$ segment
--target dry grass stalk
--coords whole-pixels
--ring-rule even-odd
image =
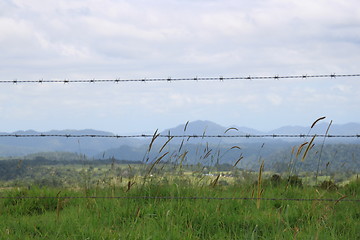
[[[301,144],[298,149],[296,155],[296,157],[297,159],[300,154],[304,146],[308,144],[308,142],[304,142],[306,143]]]
[[[161,161],[161,159],[165,157],[169,152],[167,152],[155,160],[153,164],[151,166],[148,172],[148,176],[150,174],[152,170],[155,166],[157,164]]]
[[[210,155],[212,151],[212,149],[211,149],[205,154],[206,155],[202,158],[205,159],[210,156]]]
[[[205,137],[207,128],[205,128],[203,133],[202,138],[203,140]]]
[[[312,148],[314,139],[316,138],[316,135],[314,135],[307,147],[305,151],[301,160],[303,162],[304,162],[307,155],[310,149]]]
[[[135,218],[139,218],[140,217],[141,209],[142,208],[138,207],[135,214]]]
[[[135,184],[135,182],[131,182],[129,179],[127,186],[127,188],[126,192],[130,191],[131,187]]]
[[[150,152],[153,144],[156,139],[160,134],[156,132],[158,132],[158,128],[155,132],[149,145],[148,152]]]
[[[260,166],[258,178],[257,195],[257,206],[258,210],[260,208],[261,198],[262,192],[263,192],[261,187],[262,179],[262,174],[264,167],[264,160],[263,160]]]
[[[318,122],[326,118],[325,116],[323,117],[321,117],[314,121],[312,125],[311,126],[311,130],[317,123]]]
[[[184,132],[186,132],[188,124],[189,124],[189,121],[187,121],[184,127]]]
[[[292,149],[291,153],[293,156],[296,146],[293,146]]]
[[[232,149],[236,149],[235,148],[240,150],[242,149],[238,146],[234,146],[230,148],[230,150]]]
[[[316,183],[317,185],[319,170],[320,170],[321,158],[323,150],[323,148],[325,144],[326,137],[328,134],[330,128],[332,124],[332,120],[331,120],[328,126],[324,137],[323,142],[321,146],[319,156],[317,169],[316,174]],[[328,162],[326,165],[326,170],[327,168],[330,163]]]
[[[215,187],[217,184],[220,177],[220,174],[218,174],[218,175],[214,180],[211,185],[213,186],[211,187]]]
[[[297,236],[300,231],[300,230],[296,225],[293,229],[294,232],[293,239],[294,240],[298,239],[297,238]]]
[[[184,140],[185,139],[183,139],[180,145],[178,152],[180,152],[183,146]]]
[[[162,151],[165,147],[174,137],[173,136],[169,138],[161,148],[159,151],[159,153],[162,152]]]
[[[206,144],[206,148],[204,149],[204,153],[209,151],[209,146],[207,141]]]
[[[337,200],[334,205],[338,204],[340,201],[348,197],[349,196],[345,195],[343,196],[338,199]]]
[[[291,152],[291,154],[289,162],[289,176],[290,176],[294,167],[293,160],[294,154],[296,147],[297,146],[293,146]]]
[[[244,157],[243,158],[242,153],[239,158],[235,163],[233,166],[233,167],[237,167],[236,166]]]
[[[228,128],[224,133],[225,135],[228,131],[233,130],[240,131],[236,128],[234,127],[230,127],[232,128]]]
[[[59,191],[56,196],[58,198],[56,212],[56,216],[57,216],[56,220],[59,220],[60,215],[60,211],[62,207],[62,201],[59,197],[59,196],[61,192],[62,191]]]
[[[185,159],[186,155],[187,157],[188,151],[185,151],[184,153],[179,156],[180,160],[180,164],[179,162],[180,171],[182,169],[183,163]]]

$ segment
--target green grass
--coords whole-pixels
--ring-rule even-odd
[[[256,206],[256,200],[250,200],[158,199],[37,199],[0,199],[0,239],[360,239],[360,202],[330,202],[312,201],[262,200],[259,210]],[[257,185],[247,183],[235,185],[223,186],[195,185],[183,179],[174,180],[169,183],[155,179],[144,185],[139,184],[135,185],[127,192],[125,187],[91,188],[85,193],[83,189],[78,190],[49,188],[13,189],[0,192],[0,196],[85,196],[145,196],[156,197],[161,196],[184,197],[198,196],[209,197],[249,197],[256,196]],[[283,182],[276,186],[265,180],[262,185],[264,189],[262,197],[267,198],[332,198],[337,199],[344,195],[349,199],[357,198],[360,191],[360,181],[353,181],[348,185],[335,191],[331,191],[312,187],[300,187],[288,186]]]

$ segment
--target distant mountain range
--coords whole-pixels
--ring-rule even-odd
[[[73,152],[90,156],[95,155],[102,151],[123,145],[134,146],[142,145],[144,143],[140,139],[132,138],[75,138],[53,137],[39,137],[35,138],[27,137],[23,138],[19,137],[2,137],[0,140],[0,156],[19,156],[39,152],[49,152],[53,151],[68,152]],[[31,135],[35,134],[58,135],[68,134],[71,135],[114,135],[113,133],[89,129],[83,130],[56,130],[45,132],[39,132],[31,130],[25,131],[18,131],[11,133],[7,133],[1,132],[0,134],[8,134]]]
[[[120,155],[124,158],[133,158],[139,160],[140,156],[143,156],[151,139],[135,138],[62,138],[59,137],[32,138],[0,137],[0,156],[20,156],[40,152],[51,152],[55,151],[62,152],[74,152],[80,154],[84,154],[90,157],[95,157],[116,155]],[[250,128],[237,126],[225,127],[210,121],[199,121],[201,120],[179,125],[173,128],[163,130],[161,134],[182,135],[221,135],[264,134],[308,134],[311,127],[291,126],[285,126],[271,131],[265,132]],[[230,138],[208,138],[188,139],[178,138],[172,140],[168,145],[178,145],[182,142],[188,145],[195,144],[207,144],[219,146],[222,145],[231,145],[251,143],[270,143],[268,144],[280,143],[284,144],[295,139],[275,139],[253,138],[248,139]],[[329,134],[342,134],[346,135],[353,134],[360,134],[360,123],[349,123],[341,125],[335,124],[330,127]],[[55,130],[41,133],[45,134],[99,135],[114,135],[113,133],[89,129],[83,130]],[[325,134],[328,127],[328,123],[318,123],[311,129],[310,134]],[[11,133],[0,133],[1,134],[42,134],[31,129],[27,131],[19,131]],[[358,139],[330,139],[326,142],[338,142],[355,141]],[[168,139],[157,139],[154,145],[162,145]]]
[[[170,131],[171,133],[176,135],[185,133],[190,134],[195,134],[199,135],[205,132],[209,135],[214,135],[223,134],[231,127],[224,127],[220,125],[210,121],[205,121],[197,120],[199,121],[189,122],[186,128],[186,131],[184,131],[186,124],[182,124],[176,127],[163,131],[163,133],[167,133]],[[252,128],[244,127],[233,125],[232,128],[236,128],[238,130],[232,129],[226,133],[235,135],[240,134],[309,134],[310,126],[306,127],[300,126],[285,126],[266,132],[257,130]],[[332,124],[329,130],[329,134],[341,134],[345,135],[356,134],[360,133],[360,123],[348,123],[346,124]],[[323,123],[318,123],[311,129],[310,134],[325,134],[329,124],[328,122],[321,122]]]

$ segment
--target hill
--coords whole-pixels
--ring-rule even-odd
[[[16,157],[41,152],[73,152],[81,155],[85,155],[89,158],[107,158],[115,156],[120,159],[127,160],[141,160],[144,156],[147,150],[150,139],[136,138],[70,138],[56,137],[36,138],[0,137],[0,156],[6,157],[11,156]],[[265,144],[266,148],[261,151],[276,151],[280,148],[287,148],[291,145],[303,143],[304,139],[254,138],[237,138],[233,137],[225,138],[183,138],[179,137],[171,140],[167,145],[166,150],[183,148],[193,149],[187,154],[192,157],[191,162],[195,162],[199,154],[199,149],[206,148],[216,149],[221,152],[227,152],[228,149],[234,146],[239,146],[243,149],[252,149],[247,155],[256,156],[261,145]],[[226,136],[253,134],[308,134],[310,127],[292,126],[286,126],[267,132],[262,132],[255,129],[233,125],[231,129],[210,121],[201,121],[196,121],[183,124],[161,131],[161,134],[182,135],[195,135],[199,136],[206,135],[228,135]],[[342,125],[332,125],[329,132],[331,134],[356,134],[360,133],[360,124],[356,123],[350,123]],[[114,135],[113,133],[89,129],[83,130],[55,130],[47,132],[43,132],[43,134],[101,135]],[[310,132],[310,134],[324,134],[329,123],[318,123]],[[341,143],[356,143],[356,139],[337,139],[326,139],[326,143],[336,144]],[[159,138],[153,143],[153,147],[159,150],[163,144],[167,141],[167,138]],[[19,131],[9,134],[20,134],[29,135],[42,133],[32,130],[26,131]],[[317,144],[321,143],[323,139],[317,138],[315,142]],[[251,159],[256,159],[256,157],[252,157]]]
[[[135,146],[143,144],[142,139],[128,138],[75,138],[53,137],[39,137],[35,138],[27,137],[22,138],[18,137],[2,137],[0,140],[0,156],[21,156],[32,153],[57,151],[62,152],[72,152],[80,154],[84,154],[88,156],[92,156],[108,149],[124,145]],[[39,132],[31,130],[25,131],[18,131],[11,133],[0,133],[1,134],[8,134],[31,135],[35,134],[58,135],[114,135],[113,133],[89,129],[83,130],[56,130],[45,132]]]

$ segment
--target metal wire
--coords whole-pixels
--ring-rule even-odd
[[[181,135],[177,135],[161,134],[156,137],[165,138],[301,138],[310,137],[308,138],[314,137],[339,138],[360,138],[360,134],[344,135],[315,134],[255,134],[251,134],[229,135],[193,135],[189,134]],[[145,134],[131,135],[112,135],[90,134],[0,134],[0,137],[5,137],[28,138],[54,137],[73,138],[153,138],[154,135]]]
[[[119,79],[121,78],[115,79],[77,79],[71,80],[67,79],[61,80],[47,80],[43,79],[37,80],[0,80],[0,83],[11,83],[15,84],[22,83],[62,83],[66,84],[73,83],[114,83],[137,82],[165,82],[188,81],[214,81],[237,80],[269,80],[292,79],[297,79],[320,78],[329,78],[334,79],[332,78],[355,77],[360,77],[360,74],[321,74],[319,75],[289,75],[281,76],[277,75],[273,76],[250,76],[228,77],[221,77],[223,76],[215,77],[204,77],[182,78],[170,78],[172,77],[164,78],[154,78],[132,79]]]
[[[183,197],[169,196],[0,196],[0,199],[151,199],[174,200],[251,200],[274,201],[309,201],[332,202],[360,202],[360,199],[345,199],[345,197],[338,199],[333,199],[325,198],[327,199],[307,198],[265,198],[243,197],[218,197],[196,196]]]

